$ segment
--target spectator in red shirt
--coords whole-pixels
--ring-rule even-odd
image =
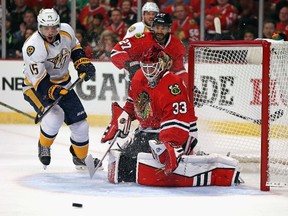
[[[107,29],[105,30],[109,30],[113,32],[117,35],[117,39],[118,41],[122,40],[122,39],[125,35],[127,30],[127,26],[125,22],[122,19],[122,14],[120,10],[121,9],[114,9],[111,11],[110,18],[111,24],[105,28]]]
[[[191,2],[190,0],[190,5],[192,9],[194,19],[198,22],[199,25],[200,21],[201,0],[192,0]],[[215,5],[217,4],[216,0],[205,0],[205,8],[206,10],[210,8]]]
[[[187,50],[190,41],[196,41],[200,39],[200,33],[198,24],[192,17],[188,16],[186,5],[183,3],[176,5],[175,6],[174,16],[175,18],[172,23],[171,32],[173,34],[179,38],[183,43]]]
[[[215,17],[219,17],[221,26],[222,33],[222,37],[226,39],[232,39],[232,33],[235,27],[236,27],[236,23],[238,15],[238,11],[236,7],[228,2],[230,1],[228,0],[217,0],[218,4],[210,8],[206,9],[205,14],[205,22],[206,36],[206,40],[212,40],[215,38],[216,34],[214,23],[214,19]]]
[[[89,0],[89,1],[88,5],[83,8],[80,14],[80,17],[79,17],[81,24],[87,29],[85,30],[89,30],[89,23],[91,23],[95,14],[101,14],[104,18],[103,23],[106,27],[107,26],[109,21],[107,13],[107,11],[104,7],[100,5],[100,0]]]
[[[175,11],[175,6],[179,4],[184,4],[186,8],[186,10],[189,16],[192,17],[193,17],[193,14],[192,7],[191,7],[187,4],[183,1],[185,0],[175,0],[175,3],[174,4],[170,4],[163,8],[164,9],[160,11],[162,12],[169,13],[173,18]]]

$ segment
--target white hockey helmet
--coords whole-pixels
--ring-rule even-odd
[[[38,30],[41,34],[41,32],[40,28],[43,26],[56,26],[60,27],[60,18],[58,14],[55,9],[51,8],[52,9],[41,9],[37,17],[38,25]]]
[[[159,13],[159,8],[155,2],[147,2],[143,5],[142,10],[142,16],[143,16],[145,11],[151,11],[157,13]]]

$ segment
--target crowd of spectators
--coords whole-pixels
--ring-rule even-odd
[[[133,23],[137,22],[137,0],[76,0],[76,36],[85,50],[89,59],[110,60],[110,52],[114,45],[123,38],[127,30]],[[214,18],[219,16],[220,20],[222,33],[222,39],[237,40],[253,40],[258,37],[258,15],[259,1],[247,0],[205,0],[206,4],[205,13],[205,40],[215,40],[215,33]],[[6,54],[7,58],[22,58],[21,48],[27,37],[37,30],[37,14],[41,8],[55,8],[59,13],[61,22],[71,23],[71,0],[6,0],[6,46],[7,50]],[[187,48],[190,42],[200,40],[200,8],[201,0],[176,0],[172,1],[156,0],[155,3],[159,6],[160,11],[170,13],[173,18],[171,33],[180,38]],[[273,33],[278,32],[288,36],[288,0],[264,0],[264,23],[262,27],[263,31],[263,38],[272,38]],[[146,2],[142,0],[142,5]]]

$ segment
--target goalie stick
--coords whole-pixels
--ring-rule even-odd
[[[23,115],[24,115],[29,118],[35,120],[34,116],[31,115],[22,111],[7,104],[0,101],[0,103],[1,105],[14,111]]]
[[[108,153],[114,144],[117,138],[120,133],[120,130],[118,130],[115,135],[113,139],[109,141],[109,146],[108,148],[102,157],[100,161],[95,168],[94,161],[94,160],[91,154],[88,155],[85,159],[85,163],[89,173],[90,177],[90,179],[92,179],[94,175],[102,163]]]
[[[240,118],[246,120],[250,121],[259,125],[261,125],[262,121],[261,119],[256,119],[246,116],[240,114],[236,112],[229,110],[225,108],[210,104],[207,105],[209,106],[219,110],[225,111],[227,113]],[[272,121],[272,122],[282,117],[284,113],[285,112],[281,109],[278,110],[271,114],[269,116],[270,121]]]
[[[222,38],[221,23],[219,17],[215,17],[214,20],[214,24],[216,35],[215,33],[214,40],[221,40]]]
[[[62,99],[64,95],[61,95],[58,99],[54,101],[52,105],[41,115],[39,115],[37,114],[35,118],[35,124],[36,124],[42,120],[44,116],[46,116],[54,106],[58,104],[58,102]],[[68,91],[72,90],[75,86],[83,80],[86,74],[84,73],[82,73],[78,78],[68,89]]]

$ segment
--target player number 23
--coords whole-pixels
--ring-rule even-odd
[[[187,106],[186,102],[182,102],[184,101],[180,102],[176,102],[172,104],[174,105],[172,105],[174,109],[173,111],[173,115],[174,114],[176,115],[180,113],[181,114],[187,113]]]

